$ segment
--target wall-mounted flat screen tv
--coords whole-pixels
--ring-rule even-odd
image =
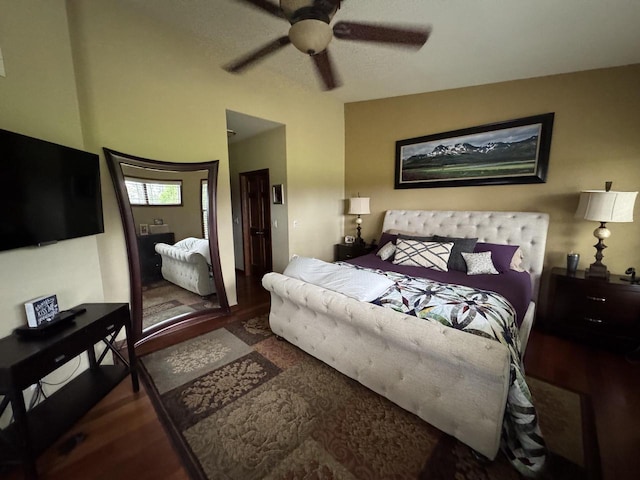
[[[104,232],[99,163],[98,155],[0,129],[0,251],[29,246],[44,245],[58,241],[97,234]]]

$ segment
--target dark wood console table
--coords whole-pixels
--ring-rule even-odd
[[[22,338],[14,334],[0,339],[0,395],[5,396],[0,406],[0,415],[10,402],[15,420],[0,432],[0,463],[11,464],[23,463],[26,478],[37,478],[36,458],[130,373],[133,391],[139,390],[135,353],[131,339],[131,324],[128,303],[80,304],[77,308],[86,308],[85,312],[78,315],[67,325],[48,336],[40,338]],[[31,409],[27,411],[23,397],[23,390],[86,351],[88,356],[89,368]],[[124,326],[126,332],[128,360],[114,346],[115,338]],[[102,361],[110,351],[120,360],[114,365],[103,365]],[[95,346],[98,342],[107,346],[97,359]]]

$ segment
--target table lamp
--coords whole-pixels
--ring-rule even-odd
[[[606,265],[602,263],[603,255],[602,251],[607,247],[603,241],[611,236],[611,232],[606,226],[606,222],[633,222],[633,212],[635,200],[638,192],[623,192],[611,191],[612,182],[606,182],[604,191],[600,190],[588,190],[580,192],[580,200],[575,216],[586,220],[600,222],[600,226],[594,230],[593,234],[597,239],[595,261],[586,272],[587,278],[594,278],[607,279],[609,275]]]
[[[362,220],[361,215],[370,214],[369,202],[369,198],[365,197],[355,197],[349,199],[349,207],[348,214],[352,214],[357,215],[356,221],[357,229],[357,236],[355,240],[355,244],[364,245],[365,243],[361,236],[361,228]]]

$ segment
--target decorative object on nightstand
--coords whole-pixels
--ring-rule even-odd
[[[602,251],[608,247],[604,244],[604,240],[610,237],[611,233],[606,226],[606,222],[633,222],[633,212],[635,200],[638,192],[621,192],[611,191],[612,182],[606,182],[604,191],[598,190],[581,191],[579,205],[575,217],[587,220],[600,222],[600,226],[594,230],[593,234],[599,240],[595,246],[596,250],[595,261],[586,272],[587,278],[595,278],[606,279],[610,276],[606,266],[602,263],[603,255]]]
[[[369,202],[369,198],[365,197],[361,197],[356,197],[349,199],[349,209],[348,214],[352,214],[357,215],[356,221],[357,229],[357,235],[354,243],[361,246],[365,246],[365,242],[361,236],[361,228],[362,220],[361,215],[370,214]]]
[[[570,275],[575,275],[579,263],[580,255],[576,253],[570,252],[567,256],[567,273]]]
[[[630,282],[632,284],[640,284],[640,279],[636,279],[636,271],[634,267],[630,267],[625,271],[625,275],[630,275],[630,277],[629,278],[621,277],[621,280]]]

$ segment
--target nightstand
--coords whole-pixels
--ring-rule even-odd
[[[367,244],[363,245],[355,244],[356,243],[350,244],[341,243],[335,245],[335,261],[342,261],[347,260],[370,253],[376,249],[378,245]]]
[[[146,285],[163,279],[161,272],[162,262],[161,256],[154,250],[157,243],[165,243],[171,245],[175,244],[175,236],[173,232],[165,233],[151,234],[137,237],[141,271],[141,279],[142,285]]]
[[[611,274],[608,280],[585,279],[584,270],[570,276],[564,268],[553,268],[551,274],[548,304],[543,326],[552,332],[572,337],[590,344],[627,352],[637,347],[640,342],[640,285],[633,285],[622,280],[620,274]]]

